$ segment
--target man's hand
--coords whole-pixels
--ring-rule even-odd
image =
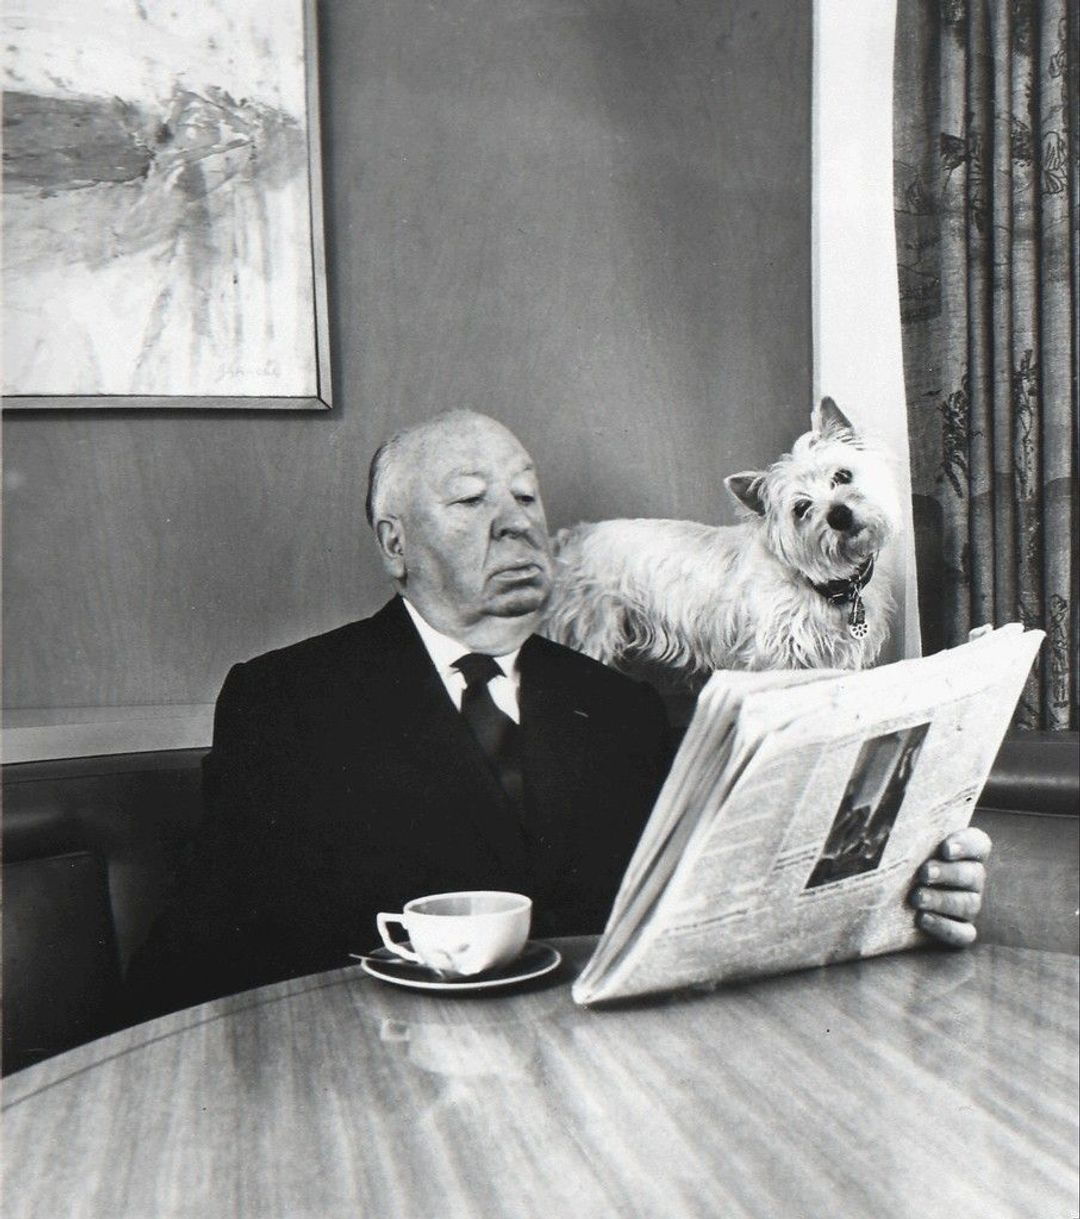
[[[991,851],[992,841],[985,832],[970,826],[947,837],[941,844],[935,856],[922,865],[917,875],[918,883],[910,895],[911,904],[918,910],[916,922],[921,929],[948,946],[963,947],[973,943],[977,933],[973,921],[979,912],[986,878],[985,862]]]

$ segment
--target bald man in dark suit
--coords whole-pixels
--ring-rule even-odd
[[[550,593],[552,560],[545,516],[531,457],[502,424],[472,412],[453,412],[398,434],[374,455],[367,514],[397,596],[373,617],[235,666],[221,690],[204,778],[206,812],[189,876],[131,968],[133,1011],[141,1016],[282,978],[340,965],[373,945],[375,914],[427,893],[472,889],[520,890],[534,898],[534,935],[600,932],[670,762],[668,725],[659,697],[646,686],[535,634]],[[919,917],[929,931],[954,944],[970,940],[982,883],[981,842],[958,836],[948,842]]]
[[[382,557],[400,594],[372,617],[233,667],[221,691],[204,779],[206,815],[188,878],[131,970],[139,1010],[162,1010],[279,978],[343,964],[375,943],[375,914],[424,893],[487,888],[525,892],[534,900],[534,935],[599,931],[669,763],[668,721],[652,689],[534,634],[550,585],[551,560],[544,514],[530,457],[506,428],[479,415],[445,416],[388,443],[375,459],[368,505]],[[469,653],[491,656],[502,669],[488,683],[512,737],[512,767],[493,765],[461,710],[467,682],[453,662]]]

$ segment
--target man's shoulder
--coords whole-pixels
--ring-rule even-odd
[[[233,669],[234,678],[240,677],[259,684],[299,678],[318,681],[341,673],[344,668],[352,668],[384,654],[392,635],[396,617],[391,604],[370,617],[349,622],[326,631],[260,654],[237,664]]]
[[[523,674],[534,674],[545,684],[559,683],[581,691],[586,691],[601,700],[616,703],[626,700],[636,703],[660,701],[652,687],[588,656],[541,636],[532,636],[523,650],[522,657]]]
[[[551,670],[565,672],[584,679],[604,684],[618,684],[631,681],[617,670],[580,652],[540,635],[533,635],[528,639],[523,652],[523,659]]]

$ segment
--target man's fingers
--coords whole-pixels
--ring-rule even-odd
[[[990,836],[980,829],[970,826],[945,837],[938,851],[938,856],[944,860],[954,861],[964,859],[968,860],[985,861],[991,853],[992,843]]]
[[[960,921],[930,912],[922,911],[917,916],[917,924],[925,932],[947,946],[959,948],[967,946],[974,942],[977,934],[976,928],[973,923]]]
[[[916,919],[917,925],[929,935],[946,945],[953,947],[965,947],[974,941],[977,933],[972,921],[980,911],[987,870],[983,862],[990,853],[991,841],[983,831],[969,827],[946,838],[940,847],[937,857],[928,861],[919,869],[918,878],[921,883],[912,892],[910,902],[919,912]]]
[[[952,863],[935,860],[930,860],[919,869],[918,879],[925,884],[982,892],[985,886],[986,876],[986,868],[982,862],[966,860]]]
[[[912,905],[921,911],[927,911],[946,916],[953,919],[973,919],[980,912],[982,899],[981,893],[966,889],[950,889],[920,886],[913,891],[911,898]]]

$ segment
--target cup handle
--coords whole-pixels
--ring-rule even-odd
[[[399,942],[393,940],[390,935],[388,925],[395,922],[405,930],[404,920],[400,915],[381,912],[377,914],[377,926],[381,939],[388,950],[406,960],[419,964],[423,963],[421,957],[414,951],[405,947]]]

